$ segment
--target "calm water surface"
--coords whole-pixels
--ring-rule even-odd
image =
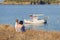
[[[29,14],[44,14],[44,16],[48,16],[49,18],[47,20],[47,24],[46,25],[42,24],[37,24],[39,25],[35,24],[32,24],[28,25],[30,24],[25,25],[27,29],[41,30],[45,30],[56,31],[60,31],[60,5],[0,5],[0,24],[9,24],[14,26],[15,22],[15,19],[18,18],[20,20],[29,19]]]

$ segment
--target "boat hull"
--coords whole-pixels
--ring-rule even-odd
[[[34,24],[41,23],[39,24],[44,23],[45,23],[45,20],[36,20],[36,21],[24,20],[24,23],[29,24]]]

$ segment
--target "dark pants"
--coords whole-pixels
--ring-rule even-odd
[[[24,26],[21,28],[22,32],[25,32],[25,27]]]

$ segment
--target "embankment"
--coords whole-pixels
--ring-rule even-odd
[[[15,27],[13,27],[9,25],[0,25],[0,40],[60,40],[60,32],[55,32],[57,31],[51,32],[52,31],[48,32],[50,31],[45,31],[39,30],[41,31],[31,30],[26,30],[26,32],[16,32],[14,28]]]

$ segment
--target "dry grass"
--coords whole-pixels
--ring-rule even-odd
[[[54,32],[44,31],[40,30],[42,31],[29,30],[26,30],[26,32],[16,32],[14,28],[15,27],[13,27],[9,25],[0,25],[0,40],[60,40],[60,32]]]

